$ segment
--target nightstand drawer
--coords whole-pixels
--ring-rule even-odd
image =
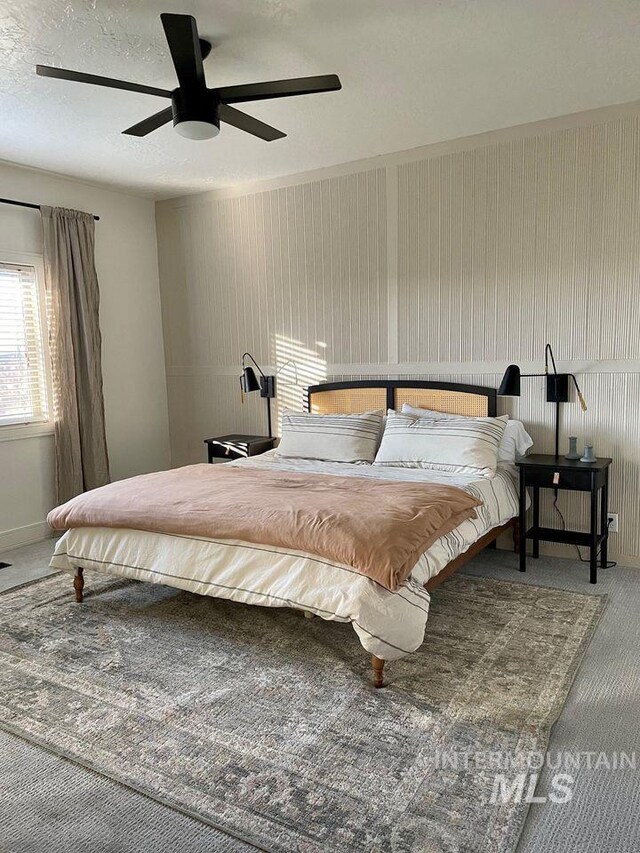
[[[557,471],[552,468],[525,468],[522,473],[526,486],[533,486],[571,490],[587,491],[591,490],[592,472],[585,470],[568,470],[560,466]]]
[[[272,449],[276,439],[272,437],[233,434],[205,439],[208,452],[208,461],[212,462],[219,459],[228,461],[258,455]]]
[[[213,458],[218,458],[232,460],[246,457],[250,455],[248,446],[236,443],[225,443],[211,442],[208,446],[209,455]]]

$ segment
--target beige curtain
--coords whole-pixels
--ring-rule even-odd
[[[44,234],[44,266],[50,321],[50,346],[53,374],[57,497],[60,504],[76,495],[109,482],[109,467],[106,443],[101,362],[101,337],[99,325],[99,289],[94,260],[95,223],[92,215],[78,211],[42,206],[41,211]]]

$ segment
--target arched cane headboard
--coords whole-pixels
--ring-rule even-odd
[[[324,383],[307,387],[305,401],[307,411],[323,414],[340,414],[355,413],[380,409],[400,409],[404,403],[426,409],[472,417],[495,416],[497,412],[497,394],[494,388],[456,383],[421,380],[379,380],[374,379]]]

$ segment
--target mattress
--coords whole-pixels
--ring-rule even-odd
[[[347,566],[294,550],[236,541],[155,533],[137,530],[90,527],[69,530],[58,540],[50,566],[72,572],[77,566],[142,581],[159,583],[201,594],[262,606],[298,608],[325,619],[351,623],[366,651],[386,660],[397,659],[416,650],[422,643],[431,598],[423,585],[492,528],[508,521],[518,513],[518,497],[513,478],[507,469],[499,469],[494,478],[478,480],[468,475],[457,475],[420,469],[395,468],[279,458],[274,450],[260,456],[223,464],[394,480],[444,483],[461,487],[482,501],[476,515],[436,541],[419,559],[409,578],[393,593]],[[86,577],[90,592],[90,574]]]

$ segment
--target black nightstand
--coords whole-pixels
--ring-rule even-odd
[[[520,571],[526,571],[526,542],[529,538],[533,543],[532,557],[539,558],[539,540],[572,544],[590,548],[590,582],[595,584],[597,580],[598,550],[600,546],[600,567],[607,567],[608,517],[608,486],[610,458],[599,458],[593,463],[569,460],[551,455],[534,455],[516,460],[520,473]],[[591,496],[590,509],[590,529],[588,533],[551,528],[539,527],[539,488],[560,489],[589,492]],[[532,488],[533,527],[526,529],[526,487]],[[600,523],[598,532],[598,493],[600,493]]]
[[[203,440],[207,446],[208,456],[208,462],[211,463],[216,459],[230,460],[259,455],[273,448],[276,439],[272,437],[235,434],[231,434]]]

